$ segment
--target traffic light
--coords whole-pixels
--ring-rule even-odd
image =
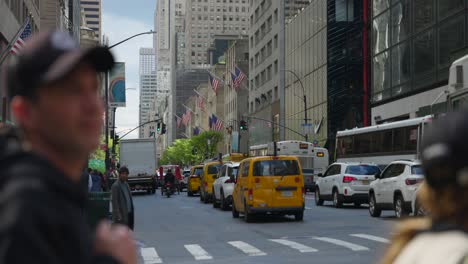
[[[114,138],[114,130],[110,130],[110,138]]]
[[[166,124],[162,123],[161,126],[161,134],[165,134],[166,132]]]
[[[115,145],[119,144],[119,139],[120,141],[119,135],[116,134],[115,137],[115,141],[114,139]]]
[[[161,130],[161,123],[157,123],[157,132],[159,133]]]
[[[240,123],[240,130],[248,130],[248,126],[246,121],[245,120],[241,120]]]

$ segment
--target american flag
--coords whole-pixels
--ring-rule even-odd
[[[181,123],[185,125],[186,127],[186,115],[185,112],[182,116],[181,121]]]
[[[209,78],[211,86],[215,93],[217,93],[217,91],[219,87],[219,80],[218,80],[215,78],[210,74],[209,73]]]
[[[176,120],[177,124],[177,128],[180,128],[182,120],[183,119],[178,116],[176,116],[177,122]]]
[[[211,116],[209,116],[209,126],[210,130],[212,127],[213,121]]]
[[[242,82],[246,77],[246,76],[236,65],[235,67],[235,72],[233,75],[231,72],[231,76],[233,79],[234,88],[236,88],[236,90],[240,88]]]
[[[204,99],[200,96],[198,96],[197,99],[196,103],[198,108],[203,111],[204,111]]]
[[[212,129],[216,131],[219,131],[223,129],[223,124],[222,120],[218,119],[213,113],[212,118]]]
[[[198,136],[200,132],[200,129],[197,127],[195,127],[193,133],[196,137],[197,134]]]
[[[22,30],[21,34],[20,35],[12,46],[11,50],[10,51],[12,54],[17,55],[19,54],[24,45],[26,40],[31,36],[32,32],[32,28],[30,23],[29,18],[26,21],[26,23]]]
[[[183,115],[184,119],[183,122],[185,126],[187,126],[191,119],[191,112],[187,110],[185,114]]]

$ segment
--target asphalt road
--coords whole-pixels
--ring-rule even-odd
[[[242,217],[238,219],[232,218],[231,212],[213,208],[211,204],[202,204],[198,197],[187,197],[185,192],[170,198],[161,197],[159,192],[155,195],[138,194],[134,196],[136,215],[135,234],[140,253],[140,263],[148,264],[153,263],[301,263],[376,263],[382,255],[394,226],[397,222],[392,212],[384,212],[382,218],[370,218],[366,205],[356,209],[353,205],[340,209],[332,208],[330,201],[321,207],[315,206],[312,193],[306,196],[306,209],[303,222],[295,222],[292,217],[262,217],[251,223],[246,223]]]

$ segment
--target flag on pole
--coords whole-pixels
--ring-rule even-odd
[[[177,122],[176,120],[177,124],[177,128],[180,128],[182,120],[179,116],[176,116]]]
[[[235,72],[233,75],[231,72],[231,76],[233,79],[234,89],[235,87],[237,91],[240,87],[242,82],[246,77],[246,76],[236,65],[235,68]]]
[[[217,95],[217,91],[219,87],[219,80],[218,80],[215,78],[210,74],[209,73],[209,77],[210,83],[212,87],[212,88]]]
[[[185,112],[182,116],[182,117],[181,121],[182,119],[181,123],[185,125],[183,126],[186,126],[186,116]]]
[[[209,116],[209,127],[211,130],[212,126],[213,121],[211,116]]]
[[[196,137],[197,134],[198,136],[200,132],[200,129],[197,127],[195,127],[193,133]]]
[[[197,106],[200,110],[204,111],[204,100],[201,96],[197,96],[197,100],[196,102]]]
[[[216,131],[219,131],[223,129],[223,124],[222,120],[218,119],[213,113],[212,118],[212,129]]]
[[[15,55],[19,55],[19,54],[21,50],[24,46],[26,40],[31,36],[32,32],[32,28],[28,17],[26,21],[26,23],[22,30],[21,34],[19,35],[14,44],[13,44],[11,49],[10,52]]]
[[[191,111],[187,110],[186,112],[187,124],[191,121]]]

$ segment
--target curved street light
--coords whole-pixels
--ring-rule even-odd
[[[307,108],[307,97],[305,92],[305,88],[301,80],[297,74],[293,71],[292,70],[284,69],[285,72],[288,72],[293,74],[299,82],[302,88],[303,94],[303,98],[304,108],[304,124],[306,127],[308,123]],[[308,135],[306,132],[304,136],[306,142],[307,140],[308,142]]]
[[[109,95],[108,91],[109,87],[108,81],[109,73],[107,70],[105,73],[105,143],[106,147],[105,156],[105,163],[106,171],[108,171],[110,163],[109,156],[109,137],[108,139],[109,133],[109,105],[108,107],[109,99]],[[111,49],[121,44],[138,36],[150,34],[155,34],[156,32],[157,31],[150,30],[150,31],[139,33],[131,36],[106,48]]]

